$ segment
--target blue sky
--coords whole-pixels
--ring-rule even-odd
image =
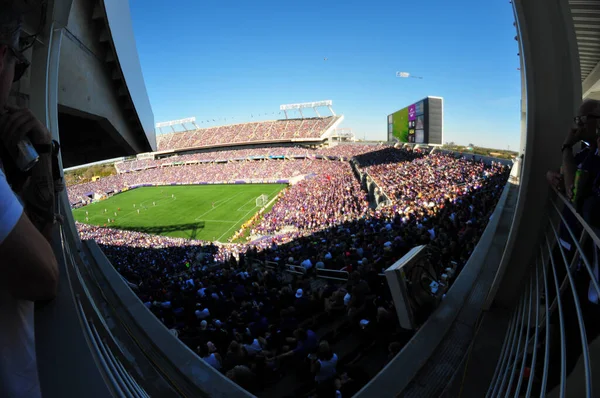
[[[444,140],[465,144],[516,149],[520,138],[519,115],[520,78],[512,10],[508,1],[469,0],[465,1],[434,0],[412,1],[306,1],[302,2],[207,0],[130,0],[134,29],[143,72],[156,122],[194,116],[213,125],[274,118],[281,104],[332,99],[335,112],[346,115],[343,127],[351,127],[359,138],[386,139],[386,115],[429,95],[444,97]],[[407,71],[424,79],[401,79],[395,77],[396,71]]]

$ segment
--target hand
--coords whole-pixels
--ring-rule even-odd
[[[570,146],[574,145],[581,140],[580,133],[579,129],[575,128],[571,128],[564,142],[564,145],[568,145]]]
[[[5,108],[6,112],[0,116],[0,139],[10,148],[16,147],[17,143],[27,136],[34,145],[47,145],[51,143],[52,137],[50,133],[46,128],[33,114],[29,109],[6,106]]]
[[[548,171],[546,174],[546,178],[549,184],[560,192],[564,185],[564,181],[563,178],[561,174],[553,171]]]

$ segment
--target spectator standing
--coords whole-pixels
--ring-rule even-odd
[[[333,380],[336,375],[337,370],[336,369],[338,360],[338,356],[331,349],[327,341],[322,341],[319,345],[318,353],[317,354],[312,361],[311,368],[311,372],[315,374],[315,381],[320,384]]]
[[[58,280],[58,269],[56,259],[49,244],[54,217],[54,199],[55,189],[52,174],[52,164],[51,135],[29,110],[10,107],[7,103],[12,82],[20,79],[29,64],[19,50],[20,20],[10,2],[1,2],[0,7],[0,222],[0,330],[0,397],[40,397],[41,393],[38,379],[34,332],[34,301],[51,299],[56,295]],[[38,148],[39,160],[33,168],[29,177],[22,173],[12,159],[11,153],[26,134],[32,144]]]

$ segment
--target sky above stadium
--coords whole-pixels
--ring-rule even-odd
[[[346,116],[342,127],[350,127],[359,138],[386,140],[386,115],[428,96],[444,96],[444,141],[506,149],[517,149],[520,138],[519,106],[520,84],[518,50],[511,6],[508,1],[469,0],[465,1],[432,0],[418,1],[340,1],[306,2],[206,0],[130,0],[134,30],[143,71],[156,122],[195,116],[200,127],[279,118],[279,105],[331,99],[336,113]],[[406,71],[423,79],[397,78],[396,71]],[[304,116],[313,116],[312,110],[307,110]]]

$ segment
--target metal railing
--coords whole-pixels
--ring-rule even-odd
[[[349,272],[341,270],[323,269],[316,269],[316,276],[319,278],[339,281],[344,282],[348,282],[349,278]]]
[[[341,270],[323,269],[316,269],[316,276],[317,278],[333,280],[344,282],[347,282],[349,279],[349,272]],[[303,266],[299,266],[295,265],[285,264],[281,271],[296,275],[306,275],[306,270]],[[256,260],[255,265],[263,267],[267,269],[275,270],[279,268],[279,264],[275,262],[271,261],[264,261]]]
[[[582,215],[578,213],[565,196],[558,192],[550,194],[546,225],[538,243],[539,247],[518,303],[512,314],[496,368],[486,397],[513,396],[544,396],[548,395],[561,397],[578,396],[593,397],[592,353],[600,359],[600,352],[595,352],[590,343],[597,335],[595,323],[600,309],[596,301],[600,294],[600,287],[597,279],[599,259],[600,239],[595,228],[589,225]]]
[[[71,285],[74,292],[77,309],[89,342],[100,367],[106,376],[112,390],[120,396],[129,396],[139,398],[149,397],[148,393],[137,382],[119,359],[119,356],[126,356],[121,350],[117,341],[111,332],[93,299],[79,268],[84,264],[78,263],[72,250],[77,247],[75,242],[62,225],[59,229],[67,269],[72,272]]]

